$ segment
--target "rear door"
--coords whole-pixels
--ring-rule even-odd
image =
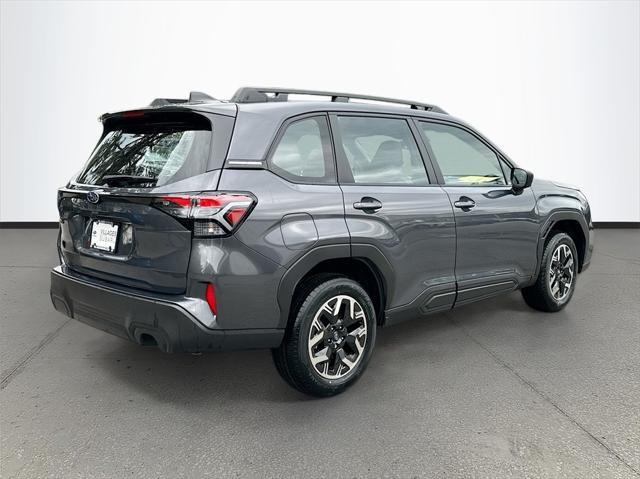
[[[234,118],[220,115],[200,115],[189,111],[161,113],[140,111],[116,115],[105,121],[105,131],[87,164],[73,182],[59,192],[58,204],[61,222],[61,254],[66,265],[81,273],[128,286],[164,293],[177,294],[185,291],[191,245],[192,231],[188,221],[172,213],[172,203],[162,200],[168,195],[181,200],[176,194],[197,193],[216,189],[220,170],[211,170],[214,152],[227,150],[211,148],[215,141],[227,141]]]
[[[223,170],[220,187],[226,189],[249,190],[258,198],[258,202],[250,217],[236,236],[242,242],[279,264],[288,267],[314,247],[329,245],[337,246],[345,256],[349,256],[349,237],[345,223],[341,191],[336,179],[335,163],[331,143],[327,114],[317,112],[288,118],[280,128],[267,156],[268,169],[236,169],[227,167]]]
[[[455,257],[455,232],[452,208],[446,195],[440,186],[431,182],[416,140],[417,133],[411,123],[403,117],[337,113],[330,116],[338,163],[339,182],[343,192],[346,218],[352,245],[352,256],[358,256],[359,248],[372,246],[379,250],[391,265],[394,274],[388,283],[387,321],[391,322],[420,310],[425,313],[430,311],[449,308],[453,304],[455,293],[454,265]]]
[[[535,211],[535,199],[530,188],[517,193],[512,190],[509,179],[510,167],[490,145],[469,129],[452,123],[419,121],[418,126],[422,133],[440,180],[454,207],[457,234],[456,275],[458,286],[457,305],[513,289],[529,279],[535,270],[538,223]]]

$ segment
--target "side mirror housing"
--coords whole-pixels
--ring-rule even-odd
[[[533,179],[533,173],[523,169],[519,168],[514,168],[511,172],[511,183],[514,191],[520,191],[531,186]]]

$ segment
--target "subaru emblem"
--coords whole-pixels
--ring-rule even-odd
[[[98,203],[100,198],[98,194],[94,191],[89,191],[86,196],[86,200],[91,203],[96,204]]]

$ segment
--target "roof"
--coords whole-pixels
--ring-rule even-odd
[[[200,92],[191,92],[189,99],[155,99],[149,106],[136,110],[153,111],[191,111],[229,116],[237,119],[227,157],[230,160],[264,160],[281,124],[287,119],[299,115],[317,112],[354,112],[409,116],[436,119],[455,120],[437,106],[418,102],[363,95],[305,90],[247,87],[238,90],[231,101],[222,101]],[[289,94],[328,97],[332,101],[301,101],[289,100]],[[102,121],[119,115],[123,112],[102,115]],[[353,102],[354,99],[366,102]]]
[[[228,156],[229,160],[256,160],[265,158],[268,148],[277,134],[279,126],[287,119],[299,115],[316,112],[353,112],[390,114],[428,118],[453,119],[450,115],[396,106],[366,103],[342,102],[332,102],[288,101],[286,102],[251,103],[237,103],[237,119],[233,137]]]

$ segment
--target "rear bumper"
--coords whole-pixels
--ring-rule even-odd
[[[166,352],[197,352],[225,350],[271,348],[276,347],[281,343],[284,333],[282,329],[245,329],[241,330],[219,329],[205,326],[193,313],[199,310],[189,298],[158,295],[112,286],[104,282],[83,276],[63,266],[58,266],[51,271],[51,299],[56,310],[70,317],[117,336],[142,344],[157,344],[159,348]],[[216,326],[215,321],[209,324]]]

